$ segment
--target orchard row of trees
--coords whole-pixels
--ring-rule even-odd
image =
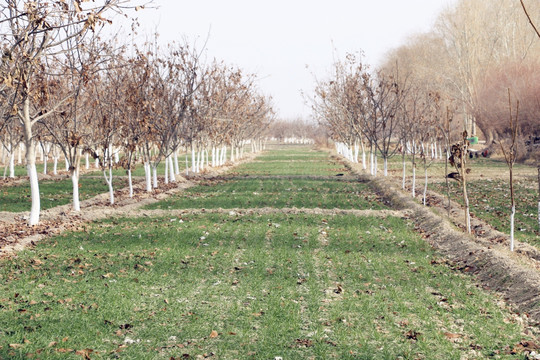
[[[345,60],[335,63],[330,79],[318,80],[312,105],[319,122],[325,126],[336,145],[338,152],[353,162],[361,162],[364,169],[368,169],[373,176],[378,174],[377,154],[382,157],[384,175],[388,176],[388,160],[396,154],[401,154],[403,159],[403,187],[405,187],[405,154],[410,154],[413,171],[413,197],[415,193],[416,167],[420,159],[426,172],[432,160],[444,157],[443,150],[448,148],[450,112],[437,92],[426,92],[412,84],[409,78],[400,74],[397,68],[391,73],[383,71],[371,71],[368,66],[364,65],[359,56],[348,54]]]
[[[65,158],[73,184],[73,210],[80,211],[78,184],[82,157],[92,157],[103,171],[113,202],[112,169],[118,163],[127,170],[132,195],[131,172],[137,162],[143,162],[146,176],[146,190],[150,192],[158,186],[157,166],[164,161],[168,171],[164,181],[174,181],[179,169],[177,155],[180,148],[191,150],[192,171],[197,172],[211,163],[215,167],[225,163],[228,147],[231,161],[241,156],[245,144],[251,143],[253,151],[260,148],[263,134],[273,117],[270,99],[260,94],[254,76],[218,61],[205,62],[201,51],[187,43],[169,44],[164,51],[154,44],[141,47],[122,45],[113,40],[104,40],[98,36],[99,29],[111,21],[105,16],[124,11],[133,4],[122,0],[82,1],[78,0],[30,1],[6,0],[0,7],[0,26],[2,37],[0,71],[0,141],[13,165],[16,150],[22,142],[25,152],[25,161],[30,181],[32,202],[29,225],[38,224],[40,208],[39,189],[36,167],[36,146],[40,147],[43,154],[57,159],[61,153]]]
[[[427,170],[433,160],[444,157],[455,170],[448,176],[461,181],[465,205],[465,220],[470,233],[470,220],[466,186],[468,169],[466,163],[470,137],[478,135],[485,137],[488,148],[502,150],[511,173],[515,160],[536,156],[540,182],[540,148],[533,143],[540,135],[540,39],[529,23],[530,19],[540,19],[540,2],[530,2],[526,8],[529,19],[519,1],[503,0],[493,3],[480,0],[461,0],[457,5],[441,14],[433,31],[413,37],[404,45],[390,52],[382,66],[374,70],[363,64],[361,55],[350,54],[335,64],[329,78],[317,81],[312,106],[319,123],[325,126],[336,144],[337,150],[351,161],[359,162],[360,148],[364,170],[369,165],[371,174],[377,175],[377,153],[383,158],[386,176],[388,159],[399,153],[403,160],[403,188],[405,188],[406,154],[412,163],[412,195],[415,196],[416,167],[419,161],[425,172],[424,199],[425,204],[428,177]],[[511,174],[510,187],[512,191],[512,223],[515,210]],[[531,144],[526,150],[525,143]]]

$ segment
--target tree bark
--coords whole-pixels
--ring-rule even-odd
[[[77,171],[73,171],[71,175],[72,185],[73,192],[72,190],[73,209],[75,211],[80,211],[80,207],[79,186],[79,175]]]
[[[30,101],[28,97],[24,100],[23,107],[23,114],[22,118],[24,130],[24,135],[26,150],[26,156],[27,170],[30,182],[31,194],[31,209],[28,223],[31,226],[38,224],[40,215],[40,197],[37,171],[35,161],[36,161],[35,146],[34,139],[33,141],[32,125],[30,117]]]
[[[173,170],[173,159],[170,155],[168,158],[169,162],[169,169],[170,167],[169,178],[170,182],[175,182],[176,180],[175,176],[175,172]]]
[[[132,198],[133,196],[133,186],[132,177],[132,173],[131,169],[128,169],[127,171],[128,177],[129,193],[129,197]]]

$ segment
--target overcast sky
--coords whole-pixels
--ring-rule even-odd
[[[238,66],[248,72],[257,74],[261,91],[272,96],[275,109],[281,118],[310,117],[309,106],[305,105],[300,91],[311,92],[314,86],[313,74],[323,79],[333,64],[334,48],[342,58],[347,52],[363,51],[368,64],[375,66],[382,60],[387,51],[402,44],[410,35],[430,29],[440,11],[453,4],[456,0],[272,0],[153,0],[158,9],[146,9],[136,13],[141,24],[140,34],[157,30],[161,44],[185,38],[202,46],[208,37],[206,52],[208,59],[216,58]]]

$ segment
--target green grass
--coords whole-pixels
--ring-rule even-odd
[[[40,181],[39,186],[41,197],[41,208],[42,210],[70,203],[72,200],[72,182],[70,178],[63,178],[65,179],[50,181]],[[17,212],[29,211],[31,203],[30,184],[22,184],[0,188],[0,211]],[[79,181],[80,188],[79,189],[80,201],[84,200],[108,191],[108,187],[104,179],[96,178],[89,178],[81,177]],[[113,178],[114,189],[118,189],[127,185],[127,180],[119,178]]]
[[[239,175],[245,175],[243,174],[267,176],[278,175],[334,175],[347,172],[347,169],[340,164],[336,163],[320,162],[311,162],[307,161],[299,162],[260,162],[254,161],[239,166],[234,172]]]
[[[86,225],[82,231],[66,233],[44,241],[12,258],[0,260],[0,359],[77,359],[86,358],[167,359],[194,358],[237,359],[418,359],[448,359],[493,357],[503,359],[525,358],[524,354],[509,354],[520,341],[529,339],[521,322],[500,300],[474,284],[471,278],[452,268],[413,230],[413,224],[402,218],[273,214],[236,215],[232,214],[188,214],[180,216],[109,219]],[[350,204],[383,208],[364,183],[337,180],[326,169],[337,166],[326,156],[307,156],[309,161],[296,161],[294,167],[287,167],[284,157],[305,160],[306,148],[288,147],[284,152],[269,151],[267,161],[278,174],[314,171],[320,178],[281,177],[240,179],[231,174],[229,179],[204,183],[175,200],[174,206],[196,208],[247,203],[253,208],[259,200],[274,207],[284,203],[294,206],[337,205],[346,209]],[[252,168],[264,171],[263,163],[254,163]]]
[[[43,243],[11,260],[1,261],[0,276],[3,292],[0,310],[0,357],[24,359],[28,354],[49,359],[80,358],[74,351],[92,350],[91,358],[107,358],[118,355],[122,358],[165,359],[214,353],[219,359],[324,358],[361,358],[386,359],[407,358],[452,359],[473,348],[485,356],[502,353],[522,339],[520,326],[508,311],[495,305],[495,299],[472,284],[470,279],[444,266],[427,244],[401,219],[305,216],[295,217],[282,215],[238,217],[212,214],[179,218],[123,219],[99,222],[81,232],[65,234]],[[447,334],[456,334],[460,342],[450,341]]]
[[[328,209],[336,208],[349,209],[380,209],[384,208],[376,194],[371,190],[367,184],[352,180],[346,181],[307,179],[291,179],[275,178],[273,179],[259,179],[223,180],[217,187],[214,181],[203,183],[186,191],[146,207],[148,209],[175,209],[199,207],[206,208],[250,208],[273,207],[321,208]]]

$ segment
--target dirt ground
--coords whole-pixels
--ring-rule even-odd
[[[237,216],[248,215],[252,213],[288,213],[292,214],[309,213],[337,216],[343,214],[352,214],[358,216],[398,216],[407,219],[413,223],[417,232],[438,251],[447,258],[449,263],[457,270],[472,275],[484,288],[497,292],[532,324],[540,324],[540,253],[536,248],[516,241],[516,251],[510,253],[508,244],[509,240],[508,236],[492,229],[489,225],[477,219],[472,219],[473,235],[467,235],[459,225],[463,212],[454,202],[449,217],[444,206],[446,202],[444,198],[434,192],[429,194],[429,207],[422,206],[401,190],[395,179],[369,176],[358,165],[343,163],[359,181],[370,183],[373,188],[394,210],[372,211],[364,210],[285,209],[266,208],[260,209],[187,209],[170,211],[156,210],[140,210],[143,206],[157,201],[195,185],[201,180],[217,178],[231,167],[224,167],[214,171],[210,171],[200,176],[187,179],[182,178],[174,184],[164,185],[152,193],[144,192],[144,183],[136,183],[134,199],[128,197],[127,188],[116,192],[116,204],[112,206],[108,205],[108,194],[103,194],[81,203],[83,210],[79,213],[72,212],[69,204],[41,212],[41,224],[28,229],[21,214],[0,213],[0,256],[16,256],[16,252],[46,237],[68,230],[77,230],[87,222],[108,217],[131,216],[176,216],[186,213],[219,212]],[[247,157],[244,161],[249,161],[253,158]]]

